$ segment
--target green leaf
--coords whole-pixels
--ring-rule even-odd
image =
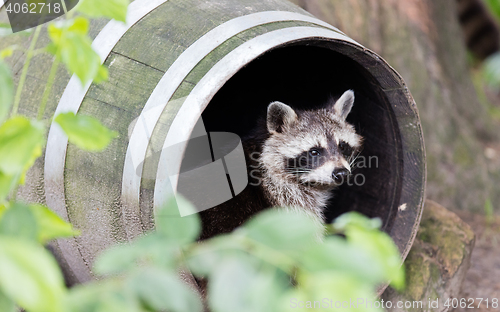
[[[175,271],[177,263],[181,256],[181,252],[177,245],[171,244],[161,235],[151,234],[140,238],[132,243],[128,244],[118,245],[110,248],[97,258],[93,269],[95,273],[103,275],[110,275],[118,274],[136,269],[139,264],[154,264],[160,267]]]
[[[49,24],[48,31],[52,43],[46,50],[53,54],[66,65],[70,72],[76,74],[83,85],[96,78],[102,81],[104,68],[102,70],[101,60],[98,54],[92,48],[90,39],[87,35],[88,29],[88,20],[81,17],[77,17],[71,26],[64,26],[59,28],[53,23]]]
[[[268,246],[274,249],[284,251],[289,251],[293,253],[299,253],[306,248],[309,248],[312,244],[316,244],[320,242],[320,238],[324,230],[324,226],[318,222],[315,218],[304,212],[300,211],[288,211],[284,209],[274,208],[265,211],[257,215],[244,225],[242,232],[252,239]]]
[[[85,284],[76,286],[71,289],[65,301],[66,312],[145,312],[140,309],[138,300],[135,297],[133,293],[124,289],[124,281],[117,279],[108,279],[97,282],[92,282]]]
[[[496,89],[500,89],[500,52],[496,52],[496,53],[490,56],[484,61],[483,70],[483,75],[485,80],[487,84]]]
[[[68,137],[69,141],[84,150],[93,151],[100,151],[104,150],[113,138],[117,137],[118,133],[110,130],[104,126],[96,119],[94,117],[82,115],[76,115],[71,112],[66,113],[62,113],[55,117],[55,121],[60,125]]]
[[[494,220],[494,209],[490,198],[487,198],[484,205],[484,210],[486,218],[487,223],[492,224]]]
[[[108,70],[106,67],[102,66],[101,65],[98,69],[97,75],[94,78],[94,83],[99,83],[103,81],[107,81],[108,79]]]
[[[299,304],[307,310],[316,311],[326,311],[335,309],[337,310],[357,312],[369,312],[382,311],[378,309],[372,304],[377,300],[374,290],[374,285],[361,280],[347,272],[320,272],[312,274],[300,274],[297,279],[299,287],[292,290],[284,296],[281,306],[285,309],[281,311],[296,311]],[[318,304],[314,310],[314,300]],[[339,307],[338,302],[344,305]]]
[[[5,204],[1,204],[0,202],[0,221],[4,213],[7,209],[6,205]]]
[[[353,211],[351,212],[345,213],[335,219],[333,225],[337,230],[344,231],[347,227],[352,226],[357,226],[368,230],[375,229],[379,229],[381,226],[381,221],[379,218],[375,218],[371,219],[365,216],[358,212]]]
[[[179,206],[184,211],[194,212],[195,208],[185,199],[181,195],[177,195],[169,199],[165,207],[161,208],[156,214],[155,218],[157,231],[169,240],[174,241],[179,244],[184,244],[192,242],[198,238],[201,230],[201,223],[198,214],[194,213],[181,218]]]
[[[496,17],[497,21],[500,21],[500,2],[497,0],[487,0],[485,1],[491,12]]]
[[[377,263],[374,263],[368,253],[362,249],[349,243],[343,238],[336,236],[330,236],[325,239],[324,244],[317,244],[302,254],[299,260],[301,269],[311,272],[326,272],[331,271],[348,272],[362,280],[372,283],[373,285],[387,282],[387,277],[384,268]]]
[[[162,270],[150,268],[142,271],[137,275],[132,277],[129,284],[141,301],[146,303],[146,306],[153,308],[156,311],[189,312],[195,312],[203,310],[202,304],[198,295],[186,285],[186,283],[180,280],[174,272],[166,272]]]
[[[5,312],[16,312],[17,310],[14,302],[4,294],[2,293],[4,292],[0,291],[0,311]]]
[[[3,217],[0,221],[0,234],[3,235],[26,239],[27,240],[36,241],[37,237],[38,229],[37,223],[35,217],[27,205],[16,203],[11,207],[4,213]]]
[[[244,251],[240,243],[235,238],[234,232],[232,235],[227,234],[218,236],[194,245],[188,254],[187,261],[190,271],[194,273],[195,275],[204,277],[210,275],[224,259],[235,257],[241,258],[242,257],[247,258],[251,256]]]
[[[94,0],[82,0],[77,7],[77,10],[92,17],[105,17],[119,21],[126,22],[127,8],[128,8],[129,0],[108,0],[104,1]]]
[[[38,228],[37,238],[40,243],[44,244],[51,240],[56,238],[67,237],[71,237],[79,235],[79,231],[74,230],[73,226],[69,223],[63,220],[55,213],[48,208],[44,206],[40,205],[30,205],[29,208],[33,215],[36,221]]]
[[[10,176],[22,173],[32,166],[35,160],[41,155],[44,142],[44,128],[42,124],[35,121],[31,121],[24,117],[19,116],[9,119],[0,126],[0,171]]]
[[[136,268],[138,264],[138,260],[142,255],[142,250],[133,245],[127,244],[122,245],[118,245],[106,250],[103,254],[99,256],[94,265],[94,270],[96,273],[101,275],[122,273],[122,272]]]
[[[0,23],[0,37],[4,37],[8,36],[13,35],[12,29],[10,25],[11,24],[4,23]],[[33,31],[33,27],[32,29],[29,29],[18,32],[15,35],[29,36]]]
[[[6,48],[2,50],[0,50],[0,59],[4,59],[8,57],[12,56],[12,55],[14,51],[12,48]]]
[[[140,308],[140,304],[131,298],[127,298],[125,294],[116,293],[110,295],[106,297],[101,300],[97,309],[95,309],[95,312],[142,312],[144,311]]]
[[[13,34],[12,29],[10,25],[6,23],[0,23],[0,37],[4,37]]]
[[[370,219],[360,213],[354,212],[350,212],[340,216],[333,222],[334,229],[343,231],[349,244],[366,252],[370,257],[372,265],[376,268],[381,268],[385,280],[390,281],[392,286],[397,289],[403,289],[405,281],[404,271],[399,251],[389,235],[377,229],[382,225],[380,219]]]
[[[397,247],[392,240],[390,236],[383,232],[376,230],[368,230],[354,226],[347,228],[345,234],[349,243],[350,243],[354,246],[366,251],[370,256],[373,266],[377,266],[383,269],[384,275],[386,280],[391,282],[392,286],[397,289],[401,289],[404,288],[405,280],[405,273],[400,255]]]
[[[20,49],[22,49],[22,47],[16,44],[12,45],[11,45],[1,50],[0,51],[0,59],[5,59],[13,55],[14,51]]]
[[[0,237],[0,290],[2,291],[25,309],[31,312],[62,312],[62,300],[65,294],[65,290],[63,278],[58,266],[55,260],[49,252],[40,245],[27,241],[19,239],[7,237]]]
[[[255,270],[253,266],[245,262],[234,259],[224,259],[221,263],[217,270],[211,277],[209,288],[209,293],[208,298],[211,310],[223,312],[239,311],[243,312],[250,311],[255,311],[251,305],[250,297],[248,298],[248,287],[252,282],[254,276]]]
[[[82,17],[77,17],[76,19],[75,17],[73,24],[69,24],[67,28],[69,32],[73,32],[76,34],[85,35],[88,33],[89,27],[89,21],[86,19]]]
[[[18,184],[20,176],[20,174],[18,175],[7,175],[0,171],[0,202],[6,199],[6,198],[9,194]]]
[[[233,257],[222,260],[216,270],[210,277],[208,288],[208,299],[211,310],[221,312],[228,312],[237,311],[241,312],[262,311],[277,311],[280,297],[289,286],[289,279],[284,275],[279,274],[276,269],[268,266],[256,265],[249,261],[242,261],[246,258],[235,258]]]
[[[12,76],[9,68],[0,58],[0,124],[6,119],[8,114],[10,111],[14,96],[13,83]]]

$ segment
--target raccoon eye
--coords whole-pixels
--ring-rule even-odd
[[[314,149],[313,149],[309,151],[309,153],[312,157],[316,157],[320,155],[320,152],[318,150]]]
[[[340,141],[339,146],[339,148],[343,155],[348,156],[350,156],[352,154],[353,150],[351,146],[345,142],[344,141]]]

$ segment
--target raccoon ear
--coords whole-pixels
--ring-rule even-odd
[[[297,115],[293,109],[289,106],[280,102],[276,101],[269,104],[267,111],[267,127],[269,132],[279,132],[277,133],[283,132],[284,128],[289,126],[297,119]]]
[[[342,96],[337,100],[333,106],[334,113],[340,117],[345,120],[348,115],[350,112],[353,106],[354,100],[354,94],[353,90],[349,90],[344,92]]]

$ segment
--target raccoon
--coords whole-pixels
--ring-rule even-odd
[[[275,206],[282,206],[306,211],[319,222],[323,222],[323,211],[332,195],[332,191],[346,180],[353,169],[353,164],[360,151],[363,139],[346,120],[354,102],[354,91],[348,90],[337,101],[331,100],[323,108],[312,110],[296,110],[281,102],[273,102],[268,106],[266,118],[262,119],[250,135],[242,139],[249,177],[249,184],[244,191],[230,201],[200,213],[203,229],[200,239],[205,239],[220,233],[230,232],[256,213],[264,209]]]

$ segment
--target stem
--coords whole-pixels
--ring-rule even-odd
[[[39,48],[41,49],[37,49],[33,51],[33,56],[36,56],[42,54],[48,54],[45,48]]]
[[[76,6],[77,8],[78,4],[72,9],[69,11],[68,12],[66,7],[65,4],[64,4],[65,12],[66,12],[65,15],[64,14],[66,20],[70,20],[72,19],[75,12],[75,8]],[[63,0],[62,2],[63,4],[64,2]]]
[[[9,201],[14,202],[15,202],[17,198],[17,194],[19,190],[20,184],[21,183],[17,182],[15,187],[14,188],[11,192],[10,195],[12,196],[7,197]],[[20,177],[19,176],[15,177],[19,180]]]
[[[40,104],[37,116],[37,120],[41,120],[43,116],[49,96],[53,86],[59,63],[59,60],[55,57],[51,67],[47,83],[44,92],[42,96],[41,104]]]
[[[19,105],[21,97],[22,90],[26,79],[27,73],[31,60],[33,56],[33,52],[41,30],[42,26],[38,26],[35,31],[34,35],[27,53],[25,64],[24,63],[18,86],[16,92],[14,103],[13,107],[12,108],[11,116],[13,116],[17,114],[17,112]]]
[[[63,8],[65,14],[67,14],[68,13],[66,5],[64,0],[61,0],[61,4]]]

